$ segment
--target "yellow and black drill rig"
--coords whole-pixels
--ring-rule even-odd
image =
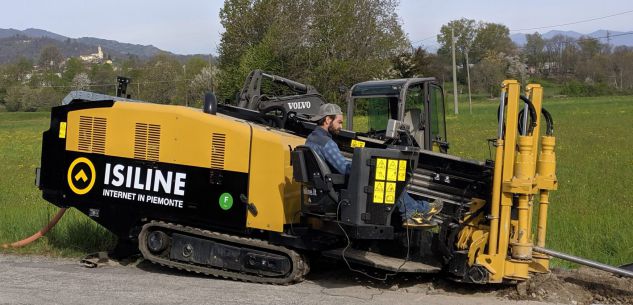
[[[37,183],[45,199],[58,207],[74,207],[115,234],[119,244],[115,250],[120,254],[141,253],[145,259],[162,265],[211,275],[254,282],[284,284],[301,281],[310,268],[306,257],[320,255],[393,272],[420,273],[444,273],[462,282],[493,283],[527,280],[532,272],[549,272],[549,257],[563,255],[545,249],[549,192],[557,189],[552,116],[542,107],[542,88],[535,84],[526,85],[524,96],[517,81],[504,81],[502,88],[495,159],[479,162],[448,155],[443,90],[433,77],[363,82],[352,87],[347,94],[347,128],[334,138],[353,164],[350,176],[337,175],[303,142],[315,125],[310,119],[325,101],[313,87],[255,70],[249,77],[237,105],[218,104],[212,94],[206,96],[204,109],[150,103],[118,97],[75,92],[60,106],[52,108],[50,129],[43,134],[41,167],[37,172]],[[395,204],[402,191],[418,199],[443,202],[443,210],[435,216],[438,227],[422,230],[403,227]],[[260,93],[263,77],[289,87],[293,93],[278,97]],[[627,275],[631,272],[571,257],[566,258]],[[541,137],[541,125],[547,126]],[[538,215],[532,214],[538,204]],[[534,218],[537,230],[532,232]]]

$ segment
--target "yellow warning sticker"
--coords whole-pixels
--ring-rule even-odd
[[[395,197],[396,183],[394,182],[388,182],[386,183],[385,202],[387,204],[394,204],[395,202]]]
[[[377,159],[376,168],[376,172],[375,179],[378,180],[385,180],[387,164],[387,160],[383,158],[379,158]]]
[[[60,122],[59,131],[59,138],[65,138],[66,136],[66,127],[67,123],[65,122]]]
[[[396,181],[397,177],[398,165],[398,160],[393,159],[389,159],[388,161],[387,176],[387,180],[390,181]]]
[[[360,148],[365,147],[365,142],[363,141],[356,140],[352,139],[351,142],[351,147],[355,147],[354,148],[358,147]]]
[[[407,161],[405,160],[400,160],[399,162],[398,177],[398,181],[405,181],[406,177]]]
[[[376,181],[374,185],[373,200],[374,203],[383,203],[384,191],[385,186],[385,182],[380,181]]]

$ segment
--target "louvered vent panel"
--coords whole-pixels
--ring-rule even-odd
[[[80,116],[78,140],[78,150],[81,151],[94,153],[105,154],[105,147],[107,123],[107,119],[98,117]]]
[[[78,151],[91,152],[92,142],[92,133],[93,119],[92,117],[80,116],[78,140]]]
[[[224,169],[224,163],[226,139],[226,134],[214,133],[212,135],[211,159],[211,168],[218,169]]]
[[[136,123],[135,130],[134,155],[135,160],[136,159],[154,161],[159,161],[160,149],[160,125],[141,123]]]
[[[106,138],[106,131],[107,123],[106,118],[95,117],[93,123],[93,130],[92,149],[93,153],[105,154]]]
[[[149,124],[148,133],[147,156],[147,160],[155,161],[159,161],[160,141],[160,125]]]
[[[147,140],[148,128],[147,124],[141,123],[136,123],[135,128],[134,154],[134,159],[146,160],[147,150]]]

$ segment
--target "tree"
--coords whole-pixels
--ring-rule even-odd
[[[599,54],[603,48],[603,46],[598,39],[589,37],[582,37],[576,41],[580,49],[580,54],[583,60],[588,60]]]
[[[232,97],[234,93],[240,89],[248,72],[256,68],[263,69],[296,80],[314,85],[331,101],[337,101],[340,97],[337,88],[343,84],[351,85],[357,81],[386,76],[391,69],[391,59],[397,54],[401,53],[408,47],[408,43],[399,23],[396,12],[397,1],[393,0],[370,1],[364,0],[346,1],[342,0],[322,1],[301,0],[297,1],[285,0],[228,0],[225,4],[220,16],[226,30],[222,37],[219,53],[221,74],[219,87],[220,95],[224,97]]]
[[[501,24],[489,23],[464,18],[451,21],[447,24],[442,26],[437,39],[440,44],[437,54],[446,58],[451,57],[451,30],[454,30],[456,59],[461,67],[466,67],[466,53],[468,53],[469,64],[476,64],[484,57],[498,53],[511,54],[515,53],[516,47],[509,37],[509,31],[507,27]],[[459,75],[461,81],[465,80],[466,69],[461,69]]]
[[[483,58],[472,70],[473,78],[473,83],[476,88],[489,94],[490,97],[494,97],[498,93],[501,82],[505,79],[506,65],[503,54],[498,53],[496,54],[490,54]]]
[[[51,70],[57,71],[59,68],[64,58],[63,57],[60,51],[56,46],[52,45],[48,45],[42,49],[39,59],[38,64],[42,69]]]
[[[188,90],[189,99],[192,105],[197,106],[201,105],[201,100],[205,93],[210,92],[216,92],[216,80],[218,72],[217,67],[213,66],[207,66],[202,69],[199,73],[195,75],[189,83]]]
[[[410,51],[402,53],[392,59],[393,67],[395,74],[391,77],[399,78],[403,78],[427,76],[438,76],[439,73],[433,71],[432,64],[437,61],[437,57],[430,54],[424,49],[420,47],[416,47],[411,53]]]
[[[7,79],[8,84],[24,83],[28,81],[28,75],[32,73],[33,67],[33,63],[29,60],[21,56],[16,62],[7,66],[5,71]]]
[[[75,75],[72,81],[72,89],[75,90],[88,90],[89,88],[90,82],[90,78],[89,78],[87,73],[83,72],[82,72]]]
[[[16,85],[7,89],[6,102],[6,107],[7,111],[25,111],[29,112],[36,111],[39,109],[47,109],[54,105],[58,105],[61,99],[61,95],[52,88],[32,88],[22,85]]]
[[[490,53],[495,53],[514,54],[516,51],[516,47],[509,35],[509,30],[506,26],[501,24],[480,22],[476,30],[476,35],[474,39],[472,48],[470,50],[469,58],[471,63],[477,63],[483,55],[484,56]]]
[[[519,55],[509,55],[505,56],[506,66],[507,64],[506,76],[519,80],[520,83],[524,83],[527,79],[527,75],[528,71],[527,66],[521,59]],[[503,54],[502,52],[498,54]]]
[[[176,90],[175,84],[182,79],[182,66],[174,57],[164,53],[161,53],[151,58],[145,66],[145,71],[142,77],[139,81],[141,85],[141,98],[154,103],[169,104],[184,104],[184,98],[179,98]]]
[[[527,34],[526,37],[527,42],[523,49],[523,53],[526,57],[528,66],[535,69],[537,73],[540,73],[544,66],[545,62],[544,47],[545,49],[545,41],[539,33],[535,32],[534,34]]]
[[[85,71],[85,68],[83,63],[79,58],[75,57],[71,57],[66,61],[65,68],[62,74],[62,78],[63,78],[65,82],[70,83],[72,82],[76,75]]]
[[[450,21],[448,24],[441,26],[440,33],[437,37],[437,40],[440,45],[437,54],[446,57],[450,57],[451,55],[452,40],[451,39],[452,31],[454,31],[456,61],[460,63],[462,67],[466,67],[466,59],[465,55],[467,51],[471,49],[477,34],[478,25],[475,20],[463,18],[462,19]],[[460,73],[460,79],[465,79],[466,70],[462,69]]]
[[[113,95],[116,90],[116,74],[111,64],[92,64],[88,73],[88,76],[91,81],[92,86],[91,89],[93,91],[104,94],[109,94]]]
[[[633,89],[633,47],[619,46],[614,48],[611,58],[612,60],[612,69],[614,77],[616,81],[615,82],[620,90],[629,90]]]

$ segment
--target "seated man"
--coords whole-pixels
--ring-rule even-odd
[[[325,104],[320,107],[319,112],[312,120],[317,122],[317,126],[307,138],[305,145],[311,148],[332,168],[340,174],[349,175],[351,170],[351,162],[344,158],[338,146],[332,139],[332,134],[338,134],[342,128],[343,120],[343,115],[340,107],[335,104]],[[412,227],[425,227],[437,225],[432,219],[432,216],[438,213],[442,207],[442,201],[436,200],[432,203],[422,200],[416,200],[410,196],[407,192],[403,192],[399,198],[397,204],[398,208],[401,213],[403,221],[403,226]]]

